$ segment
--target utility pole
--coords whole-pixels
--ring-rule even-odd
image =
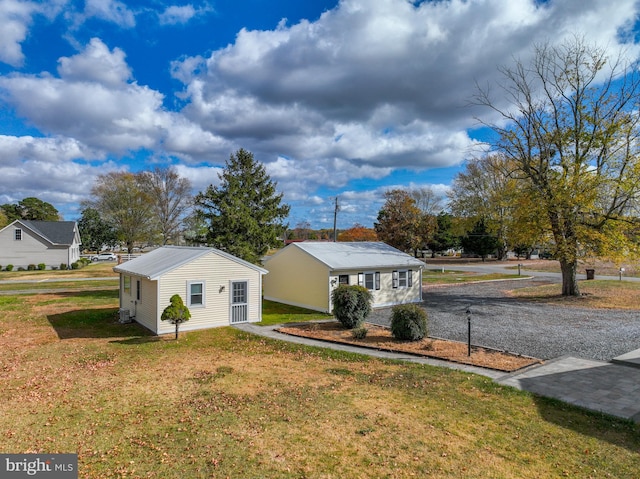
[[[337,195],[335,199],[334,218],[334,229],[333,238],[334,242],[337,242],[337,214],[339,210],[338,198]]]

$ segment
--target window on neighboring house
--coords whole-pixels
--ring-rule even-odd
[[[339,275],[339,285],[349,285],[349,275]]]
[[[141,280],[136,280],[136,298],[139,302],[141,299]]]
[[[369,290],[380,290],[380,272],[367,272],[363,273],[358,273],[358,285],[363,286]]]
[[[392,288],[405,288],[412,287],[412,270],[404,270],[400,271],[392,271]]]
[[[204,286],[204,282],[200,281],[195,281],[193,282],[188,282],[187,291],[188,289],[188,307],[203,307],[205,304],[205,298],[204,294],[205,290]]]
[[[125,293],[130,294],[131,292],[131,277],[125,275],[123,278],[123,288]]]
[[[14,231],[14,238],[17,242],[18,241],[22,240],[22,231],[20,228],[16,228]]]

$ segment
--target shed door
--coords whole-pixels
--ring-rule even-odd
[[[248,281],[233,281],[231,284],[231,324],[247,322],[248,318]]]

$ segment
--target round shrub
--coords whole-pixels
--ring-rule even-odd
[[[410,340],[414,341],[423,339],[427,334],[427,314],[425,310],[416,304],[405,304],[392,307],[391,326],[392,335],[397,339],[404,340]]]
[[[363,326],[360,326],[353,329],[352,330],[352,337],[357,340],[361,340],[365,339],[368,332],[367,328]]]
[[[38,266],[38,270],[42,270],[40,271],[46,270],[46,264],[44,263],[39,263]]]
[[[60,266],[60,270],[66,270],[68,269],[68,265],[65,263],[61,263]]]
[[[35,271],[36,269],[36,265],[34,264],[30,264],[27,266],[27,270],[30,271]]]
[[[14,266],[15,265],[9,264],[8,264],[5,269],[5,270],[10,272],[11,271],[13,270]]]
[[[371,311],[372,296],[369,290],[361,286],[355,285],[341,285],[332,291],[333,314],[346,328],[351,329],[358,327],[362,324]]]

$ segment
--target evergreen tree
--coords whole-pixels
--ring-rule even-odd
[[[161,321],[168,321],[175,326],[175,339],[178,340],[179,330],[179,326],[190,319],[191,315],[190,311],[178,294],[174,294],[170,299],[170,305],[165,308],[161,316]]]
[[[482,218],[467,235],[461,238],[461,245],[466,253],[480,255],[483,261],[488,255],[495,252],[499,245],[499,242],[496,236],[489,233],[485,222]]]
[[[287,225],[282,223],[289,213],[290,207],[281,203],[283,195],[276,193],[276,183],[270,179],[264,166],[255,160],[252,153],[240,148],[236,153],[231,155],[219,177],[222,183],[218,186],[210,185],[205,192],[197,195],[195,201],[196,210],[207,225],[207,233],[203,242],[257,265],[270,248],[281,244],[279,236],[283,234]]]

